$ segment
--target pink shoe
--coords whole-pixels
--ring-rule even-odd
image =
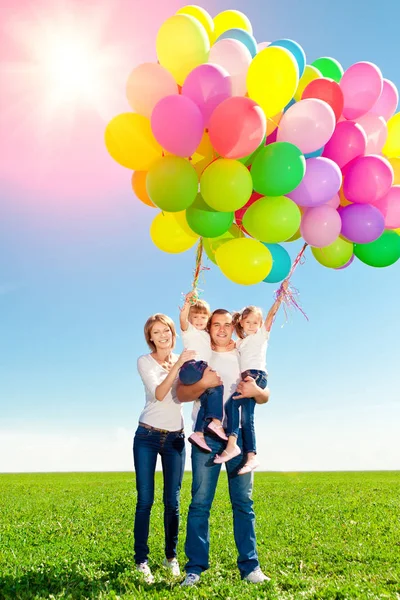
[[[225,463],[242,453],[239,447],[240,446],[235,446],[235,447],[230,453],[226,450],[223,451],[221,455],[217,455],[214,459],[214,463],[216,464],[220,464]]]
[[[203,436],[199,435],[199,433],[195,432],[189,436],[188,440],[190,443],[207,452],[212,452],[212,450],[207,444]]]
[[[251,458],[238,472],[238,475],[242,475],[250,473],[260,465],[259,461],[255,458]]]
[[[223,425],[216,425],[212,420],[208,425],[207,430],[211,432],[221,439],[225,441],[229,440],[228,439],[222,426]]]

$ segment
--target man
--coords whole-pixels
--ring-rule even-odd
[[[209,516],[221,468],[221,464],[214,464],[213,458],[223,450],[224,442],[205,434],[207,443],[213,449],[211,454],[205,453],[195,446],[192,447],[192,499],[189,509],[185,550],[188,560],[185,568],[187,574],[182,586],[192,586],[199,582],[201,573],[209,568]],[[268,402],[270,390],[259,388],[251,377],[241,382],[238,354],[232,339],[233,329],[231,313],[224,309],[217,309],[211,316],[209,329],[213,351],[212,363],[205,371],[201,380],[197,383],[186,386],[178,383],[177,394],[180,402],[196,401],[207,388],[224,384],[224,403],[236,389],[240,394],[238,398],[253,397],[259,405]],[[242,578],[252,583],[261,583],[270,579],[260,570],[256,547],[255,522],[252,497],[252,472],[238,477],[237,472],[242,459],[240,455],[226,463],[230,497],[232,506],[234,523],[234,535],[238,553],[237,563]],[[195,402],[192,414],[195,423],[200,402]],[[242,447],[241,431],[238,438],[238,445]]]

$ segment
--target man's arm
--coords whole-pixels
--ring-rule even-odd
[[[248,398],[254,398],[257,404],[264,404],[268,402],[270,396],[270,392],[269,388],[262,389],[257,385],[255,381],[252,377],[248,376],[245,380],[240,382],[237,387],[237,391],[239,392],[239,396],[235,396],[235,399]]]
[[[193,401],[198,399],[205,390],[222,384],[222,381],[218,374],[211,367],[207,367],[204,372],[201,380],[191,385],[185,385],[178,381],[176,392],[179,401],[182,403]]]

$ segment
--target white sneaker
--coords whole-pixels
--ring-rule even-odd
[[[176,558],[173,558],[170,562],[168,559],[164,559],[163,564],[163,566],[167,568],[170,572],[173,577],[179,577],[181,574],[179,564]]]
[[[244,578],[245,581],[255,584],[260,583],[266,582],[270,581],[270,578],[264,574],[260,568],[259,567],[245,577]]]
[[[142,574],[145,582],[148,584],[152,584],[155,580],[153,575],[152,574],[147,562],[143,562],[143,563],[136,564],[136,570]]]
[[[199,581],[200,579],[200,575],[193,573],[187,573],[185,580],[181,583],[182,588],[183,587],[192,587],[196,585]]]

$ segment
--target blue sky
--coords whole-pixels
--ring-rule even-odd
[[[177,321],[181,294],[190,288],[194,263],[194,250],[175,256],[162,253],[152,245],[147,231],[155,213],[135,199],[130,190],[129,172],[116,165],[122,185],[89,198],[82,195],[77,177],[76,192],[65,198],[22,183],[24,169],[22,164],[20,178],[3,181],[0,207],[0,471],[85,470],[130,470],[132,438],[145,397],[136,369],[137,356],[147,351],[142,332],[145,319],[154,312],[165,312]],[[400,454],[397,431],[400,420],[400,397],[398,367],[400,363],[399,264],[379,271],[355,261],[350,269],[336,272],[321,267],[307,251],[307,259],[293,277],[309,321],[293,311],[287,324],[280,313],[274,327],[268,353],[270,404],[257,408],[256,423],[263,470],[393,469],[400,468]],[[201,3],[213,15],[227,8],[243,9],[252,21],[257,42],[289,37],[303,45],[309,62],[321,56],[334,56],[345,68],[360,60],[372,61],[400,88],[398,25],[400,21],[400,5],[393,0],[366,7],[365,2],[322,2],[293,0],[236,2],[231,0]],[[269,309],[276,286],[264,284],[242,288],[226,280],[209,260],[201,285],[212,308],[236,309],[250,303]],[[169,11],[166,6],[155,28],[182,3],[173,2]],[[298,242],[286,246],[294,257],[302,245]],[[185,407],[186,431],[190,430],[190,407]],[[123,87],[121,91],[121,108],[125,109]],[[151,13],[153,1],[148,1],[145,8]]]

